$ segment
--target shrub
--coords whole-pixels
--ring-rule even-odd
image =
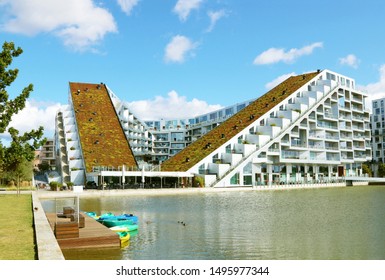
[[[52,191],[56,191],[62,187],[62,184],[58,182],[54,181],[50,182],[49,184]]]
[[[197,187],[204,187],[204,178],[199,176],[195,176],[194,179],[195,184],[193,184]]]

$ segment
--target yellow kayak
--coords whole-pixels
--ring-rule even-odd
[[[127,231],[125,232],[117,232],[117,233],[119,236],[121,244],[122,245],[129,241],[130,237],[130,235]]]

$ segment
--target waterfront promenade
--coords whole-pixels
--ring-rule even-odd
[[[251,191],[278,190],[303,189],[329,188],[334,187],[346,187],[346,183],[321,183],[319,184],[299,184],[277,185],[265,185],[250,187],[234,187],[212,188],[149,188],[127,189],[94,190],[84,190],[80,192],[66,191],[54,191],[40,190],[36,191],[37,196],[42,199],[48,199],[58,197],[65,197],[67,196],[72,197],[75,195],[79,195],[79,197],[127,196],[141,196],[148,195],[152,196],[171,195],[189,194],[208,193],[228,192]],[[360,185],[365,185],[365,182],[360,182]]]

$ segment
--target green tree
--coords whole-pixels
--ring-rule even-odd
[[[6,89],[14,82],[17,77],[19,70],[17,69],[8,69],[14,58],[19,56],[24,51],[19,47],[16,48],[13,42],[4,42],[0,56],[0,133],[4,133],[8,129],[9,134],[11,135],[12,141],[10,145],[6,147],[0,143],[0,172],[13,174],[17,174],[18,180],[20,179],[25,170],[26,162],[31,162],[34,157],[34,150],[43,144],[46,140],[42,139],[43,135],[43,127],[40,127],[36,130],[32,130],[21,135],[19,135],[19,131],[12,127],[8,128],[8,127],[13,115],[16,114],[25,107],[25,103],[33,89],[33,85],[31,84],[24,88],[20,94],[13,99],[10,99]],[[32,165],[30,165],[32,175]],[[18,192],[20,186],[18,183]]]
[[[43,173],[51,170],[51,168],[48,162],[45,161],[40,164],[38,164],[38,170],[39,172],[43,172]]]
[[[33,85],[31,83],[21,91],[23,92],[14,99],[10,99],[6,89],[8,87],[14,82],[17,77],[19,70],[17,69],[8,69],[12,62],[14,58],[19,56],[24,51],[19,47],[16,48],[13,42],[4,42],[0,56],[0,133],[4,133],[9,124],[13,115],[16,114],[25,107],[25,103],[33,89]]]
[[[385,177],[385,164],[383,163],[379,163],[378,168],[378,177]]]
[[[368,174],[369,177],[372,177],[372,171],[369,166],[368,164],[362,164],[362,168],[363,174]]]

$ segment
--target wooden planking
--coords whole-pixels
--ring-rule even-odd
[[[83,228],[79,228],[79,236],[75,238],[67,238],[61,239],[57,238],[58,243],[61,249],[96,248],[116,247],[120,247],[120,240],[117,234],[87,215],[83,214],[85,222]],[[60,218],[54,213],[46,213],[47,218],[50,224],[53,231],[55,230],[55,224],[60,224],[67,223],[67,224],[71,223],[69,218]]]

